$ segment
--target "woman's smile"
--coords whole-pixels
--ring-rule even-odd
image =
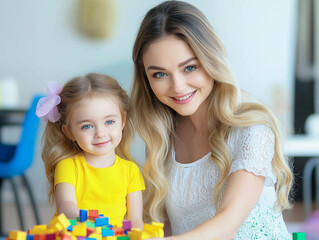
[[[194,97],[197,91],[197,90],[193,91],[193,92],[180,96],[171,97],[172,100],[176,103],[180,104],[184,104],[190,102]]]

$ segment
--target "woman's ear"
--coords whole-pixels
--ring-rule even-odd
[[[62,125],[62,130],[63,132],[66,136],[68,138],[72,141],[76,141],[75,140],[72,134],[69,130],[66,125]]]
[[[126,123],[126,119],[127,113],[125,112],[123,112],[122,117],[122,130],[123,130]]]

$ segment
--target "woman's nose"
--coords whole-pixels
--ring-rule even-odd
[[[177,93],[184,93],[184,88],[185,90],[186,83],[185,79],[181,76],[177,74],[172,77],[172,89]]]

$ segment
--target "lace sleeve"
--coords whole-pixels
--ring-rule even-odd
[[[229,174],[236,171],[244,169],[257,175],[266,176],[265,185],[270,186],[276,183],[276,177],[273,172],[271,163],[274,155],[274,151],[275,137],[272,131],[269,126],[265,125],[252,125],[254,126],[245,127],[236,129],[230,136],[228,143],[231,151],[231,155],[232,163],[231,168]]]

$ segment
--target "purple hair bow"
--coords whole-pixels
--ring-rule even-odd
[[[61,99],[59,95],[61,93],[62,89],[58,82],[54,81],[50,82],[48,82],[47,89],[49,96],[40,98],[37,105],[36,114],[39,118],[46,120],[47,120],[53,123],[59,120],[61,116],[59,112],[58,111],[57,106],[61,101]]]

